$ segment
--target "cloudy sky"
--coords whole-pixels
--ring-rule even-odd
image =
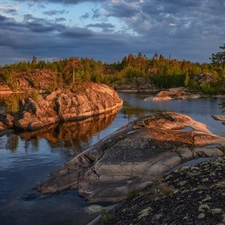
[[[220,51],[219,46],[225,44],[225,0],[32,0],[0,0],[0,63],[1,65],[22,61],[30,61],[34,54],[38,60],[49,60],[67,58],[74,56],[79,57],[86,57],[105,62],[116,62],[121,60],[130,53],[136,55],[141,52],[151,59],[156,52],[167,58],[171,55],[171,57],[180,60],[190,60],[194,62],[210,62],[209,58],[211,54]]]

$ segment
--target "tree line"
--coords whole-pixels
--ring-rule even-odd
[[[20,62],[0,67],[0,78],[6,83],[12,85],[13,81],[12,77],[21,72],[31,72],[34,70],[50,69],[55,76],[53,88],[61,86],[64,86],[80,82],[89,82],[89,81],[108,84],[126,84],[127,80],[126,78],[133,78],[142,77],[146,79],[146,81],[153,83],[158,88],[163,89],[183,86],[189,88],[191,91],[196,92],[200,91],[206,94],[225,94],[225,45],[220,47],[224,51],[212,54],[211,63],[201,63],[182,60],[182,61],[165,57],[156,53],[152,58],[147,58],[147,56],[139,52],[138,55],[130,54],[126,56],[120,61],[112,63],[104,63],[93,59],[85,58],[72,57],[69,59],[63,59],[51,62],[47,61],[39,60],[34,56],[31,62]],[[207,82],[199,82],[199,79],[205,75]]]

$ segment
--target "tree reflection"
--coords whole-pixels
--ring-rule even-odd
[[[134,107],[130,105],[126,102],[125,101],[124,106],[122,110],[123,113],[125,118],[130,119],[134,114],[137,117],[143,116],[147,111],[146,109],[139,107]]]
[[[8,137],[6,145],[6,149],[13,151],[15,151],[18,147],[19,141],[19,137],[17,135],[13,134],[9,134]]]
[[[20,134],[20,137],[25,140],[25,144],[29,140],[34,140],[28,144],[30,144],[38,150],[39,140],[42,139],[46,139],[51,147],[52,152],[57,151],[59,148],[64,150],[65,154],[70,157],[74,156],[80,153],[84,148],[84,144],[89,145],[90,138],[108,127],[113,121],[116,117],[118,113],[119,109],[117,109],[107,114],[102,114],[98,116],[90,117],[86,119],[77,121],[70,121],[62,123],[50,125],[38,130],[30,132],[27,131]]]

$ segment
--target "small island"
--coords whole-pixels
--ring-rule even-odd
[[[121,107],[123,103],[123,101],[113,89],[108,86],[103,84],[90,83],[86,83],[77,85],[75,89],[67,90],[63,90],[59,89],[48,94],[42,95],[38,95],[37,99],[27,98],[20,100],[18,112],[15,114],[0,114],[0,127],[9,129],[26,130],[33,130],[38,129],[47,125],[55,123],[61,121],[65,121],[83,119],[88,117],[93,116],[112,111]]]
[[[195,94],[191,93],[188,89],[182,87],[178,88],[172,88],[167,90],[161,91],[153,97],[149,97],[143,100],[148,101],[146,100],[161,101],[176,100],[193,99],[199,98],[202,96],[199,94]]]

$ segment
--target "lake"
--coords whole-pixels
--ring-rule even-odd
[[[53,195],[38,195],[33,188],[38,184],[48,178],[52,172],[76,155],[116,130],[123,125],[141,116],[147,115],[154,111],[161,110],[168,110],[186,114],[190,116],[197,121],[205,123],[211,132],[220,135],[225,131],[225,126],[220,122],[213,119],[211,115],[223,114],[218,105],[223,99],[217,98],[207,98],[156,102],[152,101],[144,101],[144,99],[150,95],[146,93],[119,93],[120,97],[124,99],[124,104],[120,111],[109,115],[103,115],[91,118],[81,121],[75,121],[51,125],[39,131],[27,132],[20,134],[11,133],[0,137],[0,225],[55,225],[59,224],[70,225],[85,225],[101,213],[101,209],[110,207],[110,204],[99,204],[100,207],[87,204],[81,197],[79,197],[76,190],[72,190]],[[10,97],[0,95],[0,112],[4,112],[7,106],[6,102]]]

